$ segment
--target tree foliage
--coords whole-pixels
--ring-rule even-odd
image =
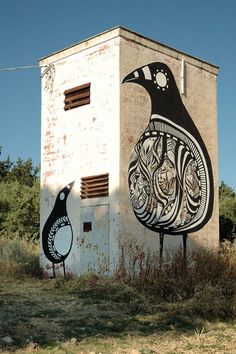
[[[13,161],[12,163],[9,156],[6,160],[0,161],[0,181],[2,181],[6,180],[9,176],[11,168],[13,164]]]
[[[233,242],[235,238],[236,224],[236,195],[234,189],[226,184],[222,181],[219,187],[219,203],[220,225],[220,240],[222,241],[226,239],[232,242]]]
[[[34,167],[31,159],[24,161],[19,158],[16,162],[12,162],[9,157],[5,160],[0,162],[0,188],[1,192],[0,197],[0,236],[7,238],[18,238],[30,240],[34,240],[39,238],[39,180],[38,175],[39,169],[38,167]]]
[[[233,198],[235,197],[235,193],[234,189],[226,184],[225,183],[224,181],[221,181],[221,183],[219,187],[219,196],[220,200],[226,198]]]
[[[27,159],[26,162],[19,158],[18,159],[15,163],[10,160],[10,156],[6,160],[2,161],[0,161],[0,182],[18,182],[23,185],[28,185],[26,186],[32,187],[34,183],[37,178],[39,171],[39,167],[34,167],[31,159]]]
[[[11,238],[18,238],[31,241],[39,238],[39,208],[40,210],[39,195],[40,190],[39,181],[39,167],[34,167],[31,158],[24,161],[20,158],[15,162],[11,161],[10,156],[5,160],[0,161],[0,237]],[[236,232],[236,194],[233,188],[228,186],[223,180],[219,187],[219,203],[220,225],[220,241],[226,240],[234,241]]]

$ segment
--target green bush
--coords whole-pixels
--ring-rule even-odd
[[[1,193],[0,204],[0,236],[6,238],[15,238],[29,240],[33,241],[39,238],[39,181],[35,181],[33,186],[22,185],[18,182],[0,182]]]
[[[38,175],[39,169],[38,167],[33,167],[31,158],[25,161],[19,159],[15,162],[12,162],[8,156],[7,160],[0,161],[0,188],[1,192],[0,197],[0,237],[4,238],[13,239],[15,238],[33,241],[39,238],[39,198],[40,188]]]

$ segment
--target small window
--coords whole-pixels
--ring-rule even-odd
[[[105,197],[109,196],[109,175],[107,172],[106,174],[84,177],[81,180],[81,198],[84,199],[92,198]]]
[[[90,104],[90,83],[86,83],[86,84],[81,85],[68,90],[64,91],[65,98],[64,103],[65,103],[64,110],[68,110],[81,106],[85,105]]]
[[[83,225],[83,232],[88,232],[92,231],[92,222],[84,222]]]

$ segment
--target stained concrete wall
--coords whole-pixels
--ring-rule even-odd
[[[41,235],[44,226],[54,206],[56,197],[61,189],[69,183],[75,181],[67,201],[67,210],[73,231],[73,242],[71,251],[65,262],[67,273],[73,273],[77,274],[98,271],[106,274],[116,267],[117,247],[117,187],[119,183],[119,110],[119,39],[108,34],[102,37],[98,37],[46,58],[40,61],[41,66],[48,65],[53,65],[48,71],[42,68],[42,133],[41,166]],[[80,199],[80,182],[82,177],[100,174],[109,172],[109,185],[110,195],[106,198]],[[64,112],[64,91],[91,81],[91,100],[90,104]],[[82,227],[82,221],[90,221],[91,211],[93,209],[93,228],[104,229],[103,217],[107,219],[109,238],[104,234],[102,240],[96,239],[96,235],[90,233],[83,236]],[[52,263],[45,257],[41,244],[41,263],[46,275],[52,276]],[[55,264],[56,274],[63,274],[62,263]],[[62,241],[60,247],[64,247]]]
[[[179,91],[181,91],[182,58],[185,63],[185,94],[181,96],[183,102],[199,131],[204,141],[210,156],[212,164],[214,181],[214,205],[212,217],[208,223],[199,231],[195,233],[189,234],[187,247],[190,251],[200,245],[215,249],[219,244],[218,187],[217,124],[217,107],[216,84],[218,69],[214,66],[165,46],[142,37],[141,38],[134,33],[130,33],[124,32],[122,36],[120,44],[121,56],[121,73],[120,77],[121,81],[128,74],[138,68],[153,62],[162,62],[169,66],[174,75]],[[142,86],[135,84],[129,83],[121,86],[121,147],[120,154],[121,164],[120,175],[121,181],[120,188],[123,206],[121,210],[123,220],[130,220],[123,223],[124,227],[123,233],[129,235],[134,235],[138,243],[150,250],[158,250],[159,246],[159,234],[148,229],[138,222],[133,212],[129,196],[127,185],[127,165],[129,167],[130,157],[134,147],[147,126],[151,112],[151,103],[150,98],[146,90]],[[172,249],[176,249],[182,246],[182,236],[170,236],[166,235],[164,239],[164,250],[168,252]]]
[[[217,126],[216,87],[217,68],[204,62],[119,27],[90,39],[41,59],[42,73],[41,194],[41,264],[46,276],[53,276],[53,263],[45,256],[42,245],[42,233],[45,225],[51,214],[61,190],[71,182],[75,181],[66,202],[67,211],[73,234],[72,248],[65,260],[65,272],[76,274],[95,272],[109,275],[118,269],[121,255],[125,247],[130,250],[137,247],[159,251],[159,235],[140,224],[134,215],[130,202],[127,180],[127,173],[132,150],[146,126],[150,115],[150,100],[145,89],[137,85],[121,85],[123,78],[134,69],[154,61],[162,61],[170,67],[180,89],[181,75],[181,58],[186,62],[186,94],[182,99],[199,130],[207,147],[213,165],[215,196],[213,215],[208,224],[200,231],[190,236],[188,246],[195,247],[198,243],[215,248],[218,244]],[[80,191],[81,177],[109,173],[109,197],[86,199],[80,199]],[[91,104],[64,112],[64,91],[91,81]],[[165,250],[179,247],[182,241],[181,236],[165,237],[164,246]],[[63,247],[69,248],[68,226],[67,233],[60,229],[60,235],[55,238],[60,251]],[[92,232],[84,234],[82,226],[85,221],[91,221],[93,225]],[[55,263],[54,268],[55,275],[63,274],[63,263]]]

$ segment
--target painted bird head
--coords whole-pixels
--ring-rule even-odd
[[[139,84],[145,88],[149,93],[155,90],[156,92],[163,93],[168,90],[172,89],[173,81],[175,82],[172,72],[166,64],[159,62],[154,62],[149,64],[148,64],[137,69],[130,73],[123,79],[122,83],[126,83],[130,82]]]
[[[75,182],[76,181],[74,181],[70,183],[62,189],[60,191],[58,194],[56,202],[57,206],[58,204],[62,204],[64,205],[69,194]]]
[[[175,110],[175,115],[182,107],[182,101],[172,72],[169,67],[165,64],[161,62],[154,62],[136,69],[130,73],[123,79],[122,83],[134,83],[138,84],[142,86],[146,89],[150,96],[152,104],[152,113],[163,115],[167,117]]]

